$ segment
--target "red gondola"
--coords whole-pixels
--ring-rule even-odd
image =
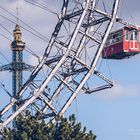
[[[139,53],[140,53],[140,29],[137,29],[137,30],[133,28],[129,27],[125,27],[109,34],[109,36],[106,42],[106,44],[102,52],[102,58],[107,59],[122,59],[130,57],[135,55]]]

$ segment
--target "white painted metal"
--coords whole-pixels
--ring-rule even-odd
[[[84,85],[85,83],[94,72],[96,67],[96,65],[99,59],[101,53],[106,41],[111,29],[113,25],[113,24],[116,20],[117,9],[119,4],[119,0],[116,0],[115,3],[114,8],[112,14],[112,18],[110,24],[109,24],[103,39],[101,45],[100,45],[97,53],[95,57],[94,58],[92,66],[90,70],[87,74],[82,80],[80,83],[80,84],[77,88],[77,89],[72,95],[63,107],[59,114],[59,116],[62,116],[67,109],[71,104],[72,102],[75,98]]]
[[[43,58],[39,64],[32,73],[30,77],[20,90],[19,95],[23,97],[29,88],[29,87],[33,85],[33,92],[30,97],[25,99],[24,101],[19,107],[16,112],[7,117],[0,125],[0,130],[7,126],[11,121],[30,106],[30,105],[34,104],[42,115],[46,113],[45,115],[49,114],[49,111],[54,114],[53,118],[57,117],[62,116],[71,104],[81,90],[81,89],[86,92],[87,88],[85,84],[92,75],[95,74],[109,84],[112,85],[111,81],[96,70],[96,67],[100,57],[103,48],[109,33],[112,27],[114,22],[116,22],[117,12],[118,7],[119,3],[119,0],[114,0],[112,4],[112,13],[107,13],[103,11],[96,8],[96,0],[81,0],[80,8],[74,9],[72,13],[67,12],[69,7],[69,0],[64,0],[61,15],[52,35],[52,36],[46,49]],[[64,31],[62,30],[60,33],[62,26],[65,22],[69,22],[72,26],[72,30],[69,35],[68,39],[62,40],[58,40],[57,36]],[[84,52],[83,49],[90,49],[85,45],[90,46],[90,44],[96,44],[97,48],[91,58],[91,62],[84,61],[82,53]],[[34,80],[40,73],[43,68],[44,67],[50,70],[48,75],[42,80],[40,85],[34,84]],[[3,116],[11,109],[13,105],[19,102],[17,99],[13,99],[0,113],[1,116]],[[68,90],[69,92],[63,100],[62,106],[58,109],[54,104],[58,100],[56,99]],[[47,86],[51,84],[52,80],[56,80],[58,86],[54,89],[52,93],[46,93]],[[107,18],[103,21],[99,19],[98,22],[93,21],[94,11],[103,16]],[[107,22],[107,24],[102,23],[104,26],[105,31],[103,32],[97,28],[96,29],[96,24],[100,24],[100,22]],[[50,56],[53,50],[58,44],[57,50],[60,50],[55,54],[53,60]],[[36,103],[38,100],[43,102],[43,107],[38,107]],[[101,88],[96,88],[95,91],[98,91],[98,89],[104,89],[108,86],[101,86]],[[76,80],[74,75],[77,75],[78,78]],[[87,27],[84,27],[84,23],[88,25]],[[69,76],[64,76],[63,73],[65,73]],[[94,22],[94,26],[89,23]],[[90,42],[88,45],[88,40]]]

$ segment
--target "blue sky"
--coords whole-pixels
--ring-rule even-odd
[[[131,58],[123,60],[108,60],[109,65],[111,70],[112,77],[115,84],[112,89],[102,91],[95,94],[89,95],[79,95],[76,101],[69,110],[67,114],[76,113],[77,119],[82,122],[83,125],[87,126],[87,129],[90,130],[91,129],[97,136],[97,140],[136,140],[140,139],[140,107],[139,109],[140,103],[140,78],[139,74],[140,68],[140,55],[137,55]],[[19,16],[28,23],[49,38],[54,26],[55,26],[56,18],[52,18],[52,15],[37,8],[31,12],[30,8],[32,6],[21,1],[19,8],[20,8],[19,12]],[[122,0],[121,3],[120,9],[122,9],[121,16],[128,21],[140,25],[140,15],[139,17],[140,8],[139,10],[140,1],[132,0],[134,1],[128,0]],[[34,37],[25,31],[23,31],[23,38],[29,46],[41,56],[43,51],[46,46],[46,42],[36,41],[35,37]],[[1,5],[15,14],[15,0],[2,0]],[[10,53],[10,50],[6,48],[8,48],[10,43],[5,39],[1,37],[0,42],[1,46],[0,51],[3,51],[6,55]],[[0,23],[5,25],[8,29],[8,30],[12,32],[15,24],[8,23],[3,19],[1,17]],[[55,10],[59,9],[55,1],[50,1],[50,8]],[[34,57],[31,56],[26,58],[29,63],[32,63],[32,61],[36,61]],[[13,38],[8,34],[0,27],[0,31],[4,34],[9,38]],[[0,74],[3,82],[5,78],[3,74]],[[47,18],[46,23],[43,22],[45,16]],[[35,46],[41,46],[41,49]],[[26,10],[24,7],[26,4]]]

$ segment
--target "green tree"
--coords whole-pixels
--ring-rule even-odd
[[[55,124],[51,123],[48,125],[46,124],[44,120],[40,120],[33,116],[28,112],[27,111],[25,116],[19,115],[16,119],[16,128],[12,129],[6,129],[5,127],[3,134],[2,132],[3,138],[3,140],[95,140],[96,138],[96,136],[90,130],[87,134],[86,131],[86,127],[82,127],[81,123],[76,123],[76,119],[74,115],[69,116],[69,118],[62,118],[58,121]]]

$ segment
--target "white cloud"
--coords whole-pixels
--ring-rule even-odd
[[[37,65],[39,60],[35,57],[32,55],[31,55],[27,58],[26,62],[29,62],[27,63],[33,66],[36,66]]]
[[[135,84],[131,85],[124,85],[116,84],[115,86],[110,89],[105,90],[100,92],[96,94],[98,98],[113,100],[119,99],[125,96],[140,96],[140,86],[138,85],[133,85]]]

